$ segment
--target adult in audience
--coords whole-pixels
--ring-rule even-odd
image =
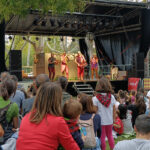
[[[0,123],[4,131],[3,141],[1,142],[5,142],[8,138],[10,138],[14,132],[14,130],[18,128],[18,117],[19,111],[18,107],[16,103],[11,103],[11,101],[9,99],[11,95],[15,92],[15,82],[13,80],[9,79],[5,80],[3,80],[3,81],[0,85],[0,111],[1,109],[0,118]]]
[[[11,77],[10,76],[9,72],[2,72],[0,76],[0,81],[2,82],[6,77],[7,79]]]
[[[113,92],[111,84],[107,78],[103,77],[102,78],[101,77],[97,83],[96,87],[96,91],[97,93],[95,97],[93,97],[93,102],[94,104],[97,108],[98,113],[101,117],[101,127],[102,131],[101,138],[101,144],[102,150],[105,150],[106,148],[106,143],[105,138],[107,135],[109,146],[110,146],[110,150],[113,150],[114,146],[114,140],[112,134],[112,129],[114,120],[115,122],[115,117],[116,113],[115,106],[116,101],[114,97],[111,93]]]
[[[135,122],[135,126],[136,138],[131,140],[124,140],[117,143],[114,149],[115,150],[149,150],[150,148],[150,116],[143,114],[144,115],[139,115],[136,120]]]
[[[35,89],[38,90],[38,89],[43,83],[51,81],[50,80],[48,76],[49,75],[43,74],[41,74],[37,76],[34,82]],[[28,113],[31,109],[32,107],[34,102],[35,96],[32,97],[23,101],[23,111],[22,115],[25,116],[27,112]]]
[[[25,98],[25,96],[23,92],[17,89],[18,83],[18,79],[15,75],[11,75],[11,79],[15,82],[16,86],[16,92],[14,93],[15,94],[10,97],[11,102],[15,102],[18,106],[20,114],[21,112],[23,101]]]
[[[62,107],[63,107],[65,102],[67,102],[65,101],[72,98],[72,97],[67,91],[66,93],[66,89],[68,84],[68,79],[66,77],[62,76],[58,78],[58,82],[61,86],[62,90]]]
[[[64,148],[66,150],[79,150],[78,146],[74,140],[71,135],[68,127],[63,117],[62,116],[61,101],[62,97],[62,90],[60,86],[58,84],[54,83],[47,82],[42,85],[39,89],[36,96],[31,112],[26,115],[22,120],[20,128],[19,135],[16,146],[17,150],[29,150],[33,149],[46,150],[56,150],[60,143]]]

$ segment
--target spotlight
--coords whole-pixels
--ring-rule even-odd
[[[46,20],[43,20],[41,24],[41,26],[46,26]]]
[[[12,40],[12,36],[9,36],[8,39],[11,40]]]
[[[61,27],[62,27],[62,22],[59,20],[57,20],[58,26]]]
[[[33,21],[33,25],[36,26],[38,25],[38,19],[36,19]]]
[[[37,42],[39,39],[38,37],[35,38]]]
[[[55,19],[50,19],[51,26],[54,27],[55,25]]]
[[[26,40],[26,37],[22,37],[23,40]]]
[[[51,38],[46,39],[49,41],[51,41]]]
[[[75,42],[75,40],[76,39],[72,38],[72,42]]]
[[[63,41],[64,41],[63,37],[61,37],[60,40]]]

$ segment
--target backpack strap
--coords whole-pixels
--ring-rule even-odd
[[[95,114],[92,114],[92,115],[91,119],[92,121],[95,116]]]

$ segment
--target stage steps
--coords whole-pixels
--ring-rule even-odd
[[[94,91],[91,85],[83,82],[75,82],[77,83],[73,83],[75,84],[73,85],[78,94],[80,93],[84,93],[88,95],[93,96],[93,93]]]

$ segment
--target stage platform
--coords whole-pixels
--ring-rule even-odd
[[[75,83],[84,84],[82,85],[86,84],[90,84],[92,87],[94,91],[96,86],[97,80],[86,80],[82,81],[76,80],[71,80],[73,81],[68,81],[68,83],[67,92],[74,96],[77,96],[78,93],[77,92],[75,88],[74,89],[74,85]],[[116,94],[120,89],[124,90],[128,90],[128,80],[112,80],[114,81],[110,81],[115,92]]]

